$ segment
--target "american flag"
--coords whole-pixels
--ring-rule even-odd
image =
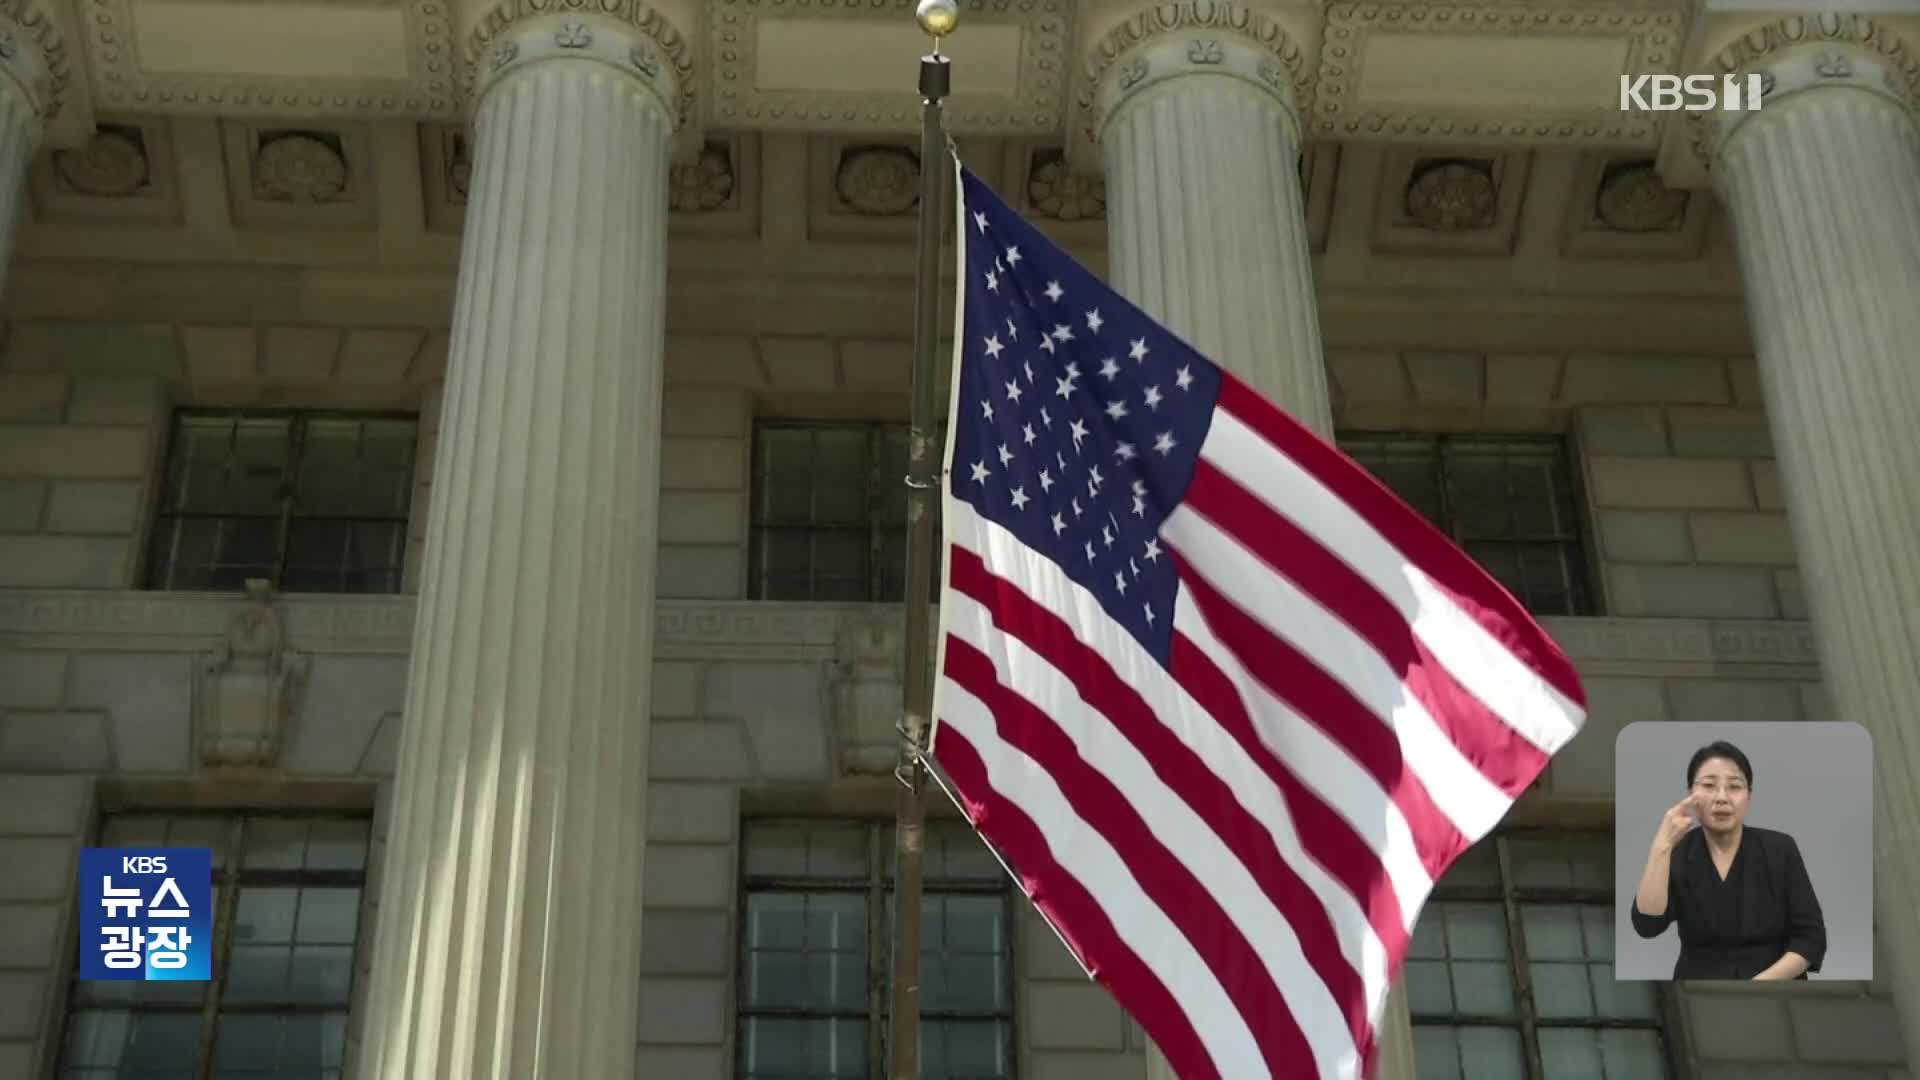
[[[1354,1077],[1371,1072],[1376,1026],[1423,901],[1451,861],[1490,831],[1584,721],[1584,692],[1568,659],[1504,588],[1357,465],[1152,320],[1047,241],[968,170],[959,167],[959,295],[944,501],[945,558],[932,754],[952,795],[1086,969],[1134,1016],[1182,1078]]]

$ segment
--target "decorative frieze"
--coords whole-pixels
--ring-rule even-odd
[[[1652,147],[1659,137],[1659,116],[1619,112],[1610,93],[1616,77],[1672,73],[1683,53],[1686,22],[1685,6],[1620,0],[1575,6],[1525,3],[1340,2],[1329,5],[1316,74],[1308,136],[1333,139],[1488,144],[1575,143]],[[1483,81],[1457,74],[1476,69],[1510,86],[1498,104],[1484,100]],[[1541,66],[1536,48],[1551,39],[1558,63]]]
[[[310,33],[300,43],[306,72],[299,75],[263,75],[258,57],[247,54],[250,39],[282,34],[286,16],[276,4],[220,4],[225,31],[240,48],[208,46],[200,11],[175,11],[192,5],[140,4],[138,0],[86,0],[84,38],[93,101],[116,110],[228,116],[326,115],[449,116],[459,113],[453,15],[448,0],[361,0],[357,3],[303,7]],[[0,9],[28,7],[28,0],[0,0]],[[57,69],[56,96],[65,84],[63,57]],[[323,26],[329,32],[322,38],[310,36]],[[182,41],[198,44],[190,54]]]
[[[232,594],[87,590],[0,590],[0,647],[81,651],[204,652],[228,635],[231,619],[250,602]],[[864,664],[893,646],[852,649],[851,627],[900,626],[904,617],[898,606],[661,599],[656,606],[655,650],[662,659],[809,659]],[[1651,672],[1684,667],[1723,675],[1721,666],[1770,665],[1809,667],[1817,664],[1810,624],[1802,621],[1641,618],[1546,618],[1541,622],[1576,662],[1644,666]],[[410,648],[414,600],[411,596],[327,597],[279,594],[272,601],[286,647],[312,654],[404,654]]]

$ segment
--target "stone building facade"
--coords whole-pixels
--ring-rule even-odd
[[[212,5],[138,0],[13,0],[0,6],[0,195],[21,207],[5,241],[0,439],[0,1077],[879,1078],[894,734],[900,692],[903,457],[917,181],[911,63],[923,48],[906,7],[771,0],[385,0]],[[1384,1079],[1896,1080],[1920,1060],[1920,861],[1892,836],[1920,823],[1920,741],[1900,704],[1920,692],[1914,345],[1920,322],[1920,11],[1894,0],[1824,14],[1728,0],[1275,3],[963,2],[951,123],[966,163],[1123,291],[1332,437],[1467,546],[1541,616],[1578,664],[1592,701],[1589,727],[1435,895],[1392,1016]],[[1875,735],[1880,948],[1871,984],[1624,986],[1610,974],[1613,737],[1633,721],[1857,719]],[[927,1075],[1102,1080],[1158,1075],[1149,1046],[951,821],[929,860]],[[74,981],[77,849],[151,840],[220,851],[219,977],[190,991],[117,993]],[[1620,112],[1620,74],[1761,73],[1763,108],[1729,116]]]

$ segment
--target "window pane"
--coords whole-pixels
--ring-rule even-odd
[[[1410,1012],[1416,1016],[1450,1017],[1457,1013],[1453,996],[1451,980],[1447,965],[1443,962],[1408,959],[1403,968]]]
[[[1613,858],[1610,838],[1583,834],[1525,832],[1512,834],[1507,841],[1515,887],[1522,889],[1578,889],[1610,893],[1613,883]]]
[[[1447,455],[1445,466],[1449,507],[1457,535],[1464,539],[1493,538],[1505,539],[1515,536],[1510,503],[1514,496],[1507,488],[1503,458],[1497,447],[1464,446],[1455,449]]]
[[[1340,448],[1360,464],[1400,499],[1437,526],[1445,528],[1441,497],[1438,443],[1431,439],[1388,436],[1366,436],[1340,440]]]
[[[820,1018],[798,1019],[746,1017],[741,1023],[741,1056],[745,1080],[864,1080],[867,1075],[866,1049],[867,1025],[865,1020]]]
[[[1539,1039],[1546,1080],[1660,1080],[1670,1074],[1659,1032],[1648,1029],[1542,1028]]]
[[[1416,1069],[1419,1080],[1526,1080],[1527,1072],[1524,1049],[1518,1029],[1499,1027],[1451,1027],[1435,1025],[1416,1025],[1414,1029]]]
[[[999,1012],[1009,1008],[1010,963],[1006,946],[1008,932],[1006,902],[1001,895],[928,895],[923,896],[922,999],[926,1009],[944,1012]]]
[[[302,866],[309,822],[303,819],[291,818],[256,817],[247,819],[242,860],[242,870],[299,870]]]
[[[743,843],[746,849],[745,871],[750,877],[840,880],[865,880],[868,869],[868,830],[862,826],[838,824],[791,824],[751,823],[744,829]]]
[[[412,504],[417,428],[412,419],[340,416],[264,416],[186,414],[176,418],[157,517],[147,543],[149,588],[237,590],[248,577],[274,578],[281,591],[391,591],[399,588],[398,556],[383,554],[393,548],[396,532],[403,539]],[[282,560],[282,515],[291,512],[293,523],[320,517],[374,528],[372,534],[286,527],[291,567],[277,578]]]
[[[214,1054],[216,1077],[246,1077],[264,1072],[280,1076],[301,1075],[311,1076],[343,1067],[348,1014],[341,1013],[280,1015],[224,1014],[218,1021]]]
[[[988,1080],[1007,1076],[1011,1072],[1012,1048],[1012,1025],[1005,1021],[926,1020],[922,1022],[921,1040],[922,1076],[927,1080]]]
[[[868,986],[868,930],[865,896],[857,893],[840,894],[755,892],[748,896],[743,935],[745,980],[743,989],[747,1008],[861,1012],[866,1009]]]
[[[905,463],[906,433],[904,425],[778,422],[755,425],[752,505],[750,594],[758,599],[851,603],[899,599],[904,589]]]

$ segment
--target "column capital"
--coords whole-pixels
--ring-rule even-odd
[[[1188,75],[1212,75],[1236,78],[1272,96],[1296,122],[1311,90],[1314,73],[1299,37],[1273,14],[1225,0],[1184,0],[1141,9],[1111,28],[1087,50],[1077,104],[1088,145],[1099,145],[1108,119],[1124,102],[1163,82]]]
[[[0,71],[17,91],[23,95],[33,113],[41,118],[42,126],[58,114],[66,99],[70,80],[70,63],[64,39],[51,15],[36,0],[0,0]]]
[[[1895,21],[1863,15],[1822,12],[1787,16],[1750,28],[1709,57],[1703,66],[1710,75],[1759,76],[1763,107],[1749,111],[1716,111],[1689,114],[1692,147],[1700,165],[1711,171],[1735,134],[1804,95],[1834,91],[1862,91],[1920,120],[1920,44],[1901,32]]]
[[[500,0],[472,18],[466,42],[466,100],[474,107],[489,88],[509,74],[546,61],[581,61],[599,63],[634,79],[655,93],[677,129],[693,121],[694,83],[691,43],[666,15],[640,0]]]

